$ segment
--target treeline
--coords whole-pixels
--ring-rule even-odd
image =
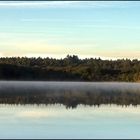
[[[48,58],[49,57],[45,58],[38,57],[38,58],[17,57],[5,58],[0,58],[0,80],[39,80],[50,81],[48,80],[55,81],[86,81],[119,81],[136,82],[140,81],[140,61],[136,59],[132,60],[127,59],[111,60],[102,60],[99,58],[79,59],[78,56],[74,55],[70,56],[71,55],[67,55],[66,58],[62,59]]]

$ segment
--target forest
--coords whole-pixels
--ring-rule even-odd
[[[135,82],[139,82],[140,80],[140,61],[136,59],[131,60],[129,59],[106,60],[104,60],[100,59],[102,58],[89,58],[81,59],[76,55],[67,55],[65,58],[61,59],[50,58],[48,57],[44,58],[38,57],[39,58],[32,57],[34,58],[20,57],[1,57],[0,60],[0,80],[23,80],[48,81],[116,81]]]

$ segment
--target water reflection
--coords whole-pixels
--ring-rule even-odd
[[[140,104],[140,83],[110,82],[46,82],[16,81],[0,81],[0,103],[13,104],[56,104],[62,104],[66,106],[68,108],[72,107],[73,108],[77,107],[79,104],[99,106],[102,104],[114,104],[128,106],[132,104],[132,105],[136,106]]]
[[[65,106],[56,104],[58,105],[38,105],[40,106],[34,105],[28,105],[24,106],[20,105],[0,105],[0,138],[140,138],[139,129],[140,131],[140,106],[135,107],[131,106],[127,107],[123,107],[114,105],[103,105],[100,107],[94,107],[80,105],[75,109],[66,109]]]

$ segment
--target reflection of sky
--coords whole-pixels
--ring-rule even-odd
[[[134,58],[132,57],[140,58],[140,47],[139,49],[140,41],[140,17],[139,19],[140,11],[140,2],[98,2],[71,2],[69,1],[65,2],[61,1],[57,2],[33,2],[0,2],[0,56],[7,56],[17,55],[21,56],[23,55],[30,56],[44,56],[63,57],[68,54],[76,54],[80,55],[84,57],[89,56],[100,56],[104,58],[116,58],[123,57]]]
[[[133,107],[131,106],[126,108],[124,107],[114,105],[110,106],[101,106],[100,108],[96,107],[83,106],[81,105],[76,109],[67,109],[63,106],[57,105],[48,105],[47,107],[43,105],[39,106],[33,106],[29,105],[25,106],[18,106],[0,105],[0,138],[139,138],[140,136],[139,132],[140,126],[140,107]]]

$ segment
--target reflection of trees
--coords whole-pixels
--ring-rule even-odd
[[[92,91],[79,92],[65,91],[67,90],[58,91],[61,93],[53,93],[51,90],[45,93],[32,91],[28,90],[30,91],[28,93],[27,90],[25,95],[24,91],[18,92],[20,91],[15,92],[15,90],[12,94],[12,91],[0,93],[0,103],[7,104],[49,104],[62,104],[66,106],[68,108],[72,107],[73,108],[77,107],[78,104],[99,106],[102,104],[115,104],[125,106],[131,105],[138,106],[136,105],[140,104],[140,93],[127,92],[127,91],[122,92],[116,91],[117,92],[102,91],[101,89],[101,91],[97,93],[93,91],[91,92]]]

